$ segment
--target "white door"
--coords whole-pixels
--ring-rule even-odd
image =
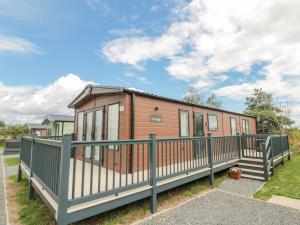
[[[88,112],[86,116],[86,141],[90,141],[92,140],[93,124],[93,111],[89,112]],[[91,156],[91,147],[86,147],[86,155],[85,153],[86,158],[90,158]]]
[[[102,109],[100,110],[96,110],[95,113],[95,141],[99,141],[102,140],[103,121],[103,111]],[[95,157],[97,161],[99,158],[99,150],[100,150],[99,146],[96,146],[95,149]]]

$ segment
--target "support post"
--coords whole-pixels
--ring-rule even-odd
[[[281,143],[281,165],[284,165],[284,148],[283,137],[284,136],[280,135]]]
[[[239,133],[237,133],[238,148],[238,156],[240,160],[241,158],[241,138]]]
[[[213,185],[214,181],[214,177],[213,164],[213,152],[212,141],[212,137],[211,133],[208,133],[208,140],[207,138],[208,146],[208,161],[210,169],[209,182],[210,185]]]
[[[271,160],[272,172],[272,176],[276,175],[275,174],[274,162],[273,147],[273,139],[271,135]]]
[[[22,146],[23,138],[21,138],[21,149],[19,161],[18,172],[18,176],[17,181],[19,184],[22,178],[21,162],[21,160],[22,152],[21,154],[22,150]]]
[[[152,187],[152,192],[150,202],[151,200],[151,213],[153,214],[157,212],[157,197],[156,182],[157,184],[156,175],[156,134],[150,134],[149,138],[150,138],[151,143],[150,144],[150,166],[151,180],[150,180]]]
[[[267,147],[266,143],[262,143],[261,148],[261,149],[263,156],[263,160],[264,172],[264,176],[266,182],[269,178],[268,162],[267,155],[268,145]]]
[[[291,158],[291,153],[289,141],[289,137],[287,134],[287,138],[288,152],[288,160],[292,159]]]
[[[61,154],[60,171],[58,200],[57,221],[57,225],[67,225],[68,223],[68,217],[67,213],[68,205],[68,198],[69,176],[69,171],[71,152],[71,135],[63,135],[62,140]]]
[[[30,158],[30,171],[29,188],[29,199],[34,199],[34,194],[35,196],[34,189],[32,183],[33,172],[34,168],[34,157],[33,159],[34,153],[33,154],[34,148],[35,141],[33,137],[32,139],[31,146],[30,155],[31,153]]]

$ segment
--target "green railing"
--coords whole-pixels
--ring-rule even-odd
[[[243,157],[251,157],[263,159],[265,167],[265,176],[269,176],[269,171],[272,167],[274,157],[285,152],[289,151],[288,136],[249,135],[216,137],[191,137],[160,139],[156,139],[156,135],[150,135],[148,139],[141,140],[89,141],[71,141],[71,135],[64,135],[61,140],[56,140],[27,137],[22,138],[21,164],[20,168],[25,165],[30,172],[30,197],[34,191],[32,180],[36,179],[47,193],[53,198],[57,205],[54,211],[59,225],[65,225],[143,198],[150,197],[151,211],[156,212],[157,193],[164,191],[177,186],[209,175],[209,182],[213,184],[215,172],[237,165],[239,159]],[[97,208],[86,209],[77,212],[67,213],[70,208],[110,196],[118,196],[130,190],[141,190],[137,192],[132,192],[131,196],[116,199],[104,206]],[[18,176],[21,177],[21,168]]]

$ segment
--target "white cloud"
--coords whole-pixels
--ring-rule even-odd
[[[147,78],[139,76],[139,77],[136,78],[137,80],[143,83],[148,85],[152,85],[152,81],[151,83]]]
[[[127,36],[132,36],[141,34],[143,30],[141,29],[134,28],[132,27],[133,28],[123,29],[113,29],[109,31],[110,34],[122,37]]]
[[[40,48],[31,42],[25,39],[17,37],[11,36],[0,36],[0,52],[6,52],[25,53],[41,53],[41,52]]]
[[[18,122],[22,123],[31,122],[41,122],[41,118],[48,114],[73,114],[73,110],[68,109],[67,106],[86,85],[93,82],[81,80],[79,76],[73,74],[69,74],[61,77],[59,79],[52,83],[45,86],[8,86],[1,82],[0,83],[0,119],[10,122]]]
[[[224,81],[219,74],[230,74],[230,81],[223,84],[223,88],[214,89],[216,94],[240,100],[243,96],[247,96],[255,88],[260,87],[278,96],[284,96],[299,103],[300,77],[300,28],[299,24],[300,6],[300,1],[296,0],[285,1],[281,0],[254,0],[250,1],[244,0],[194,0],[189,3],[181,4],[180,7],[175,7],[172,14],[174,18],[172,23],[160,36],[140,36],[119,38],[106,43],[102,49],[102,53],[110,62],[127,64],[137,67],[142,67],[146,61],[165,59],[169,60],[166,70],[169,74],[177,79],[184,80],[200,88],[210,88]],[[255,76],[254,79],[248,79],[241,81],[246,76]],[[253,69],[255,65],[259,65],[259,71]],[[230,72],[239,72],[231,75]]]

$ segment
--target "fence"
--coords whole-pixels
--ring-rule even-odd
[[[4,155],[15,154],[19,154],[21,150],[21,140],[19,139],[9,139],[11,140],[6,140],[4,144],[4,153],[3,153]]]
[[[210,184],[214,182],[214,173],[238,164],[239,159],[245,157],[264,158],[268,166],[267,170],[271,168],[269,164],[273,161],[273,157],[288,151],[288,136],[251,135],[214,137],[190,137],[166,139],[156,139],[156,135],[150,135],[148,139],[142,140],[92,141],[71,141],[71,135],[64,135],[61,140],[46,139],[31,137],[23,137],[21,143],[22,148],[19,175],[20,180],[23,170],[30,179],[30,197],[33,197],[34,189],[38,192],[53,212],[59,224],[68,224],[150,196],[152,213],[156,212],[156,198],[158,193],[209,175]]]

